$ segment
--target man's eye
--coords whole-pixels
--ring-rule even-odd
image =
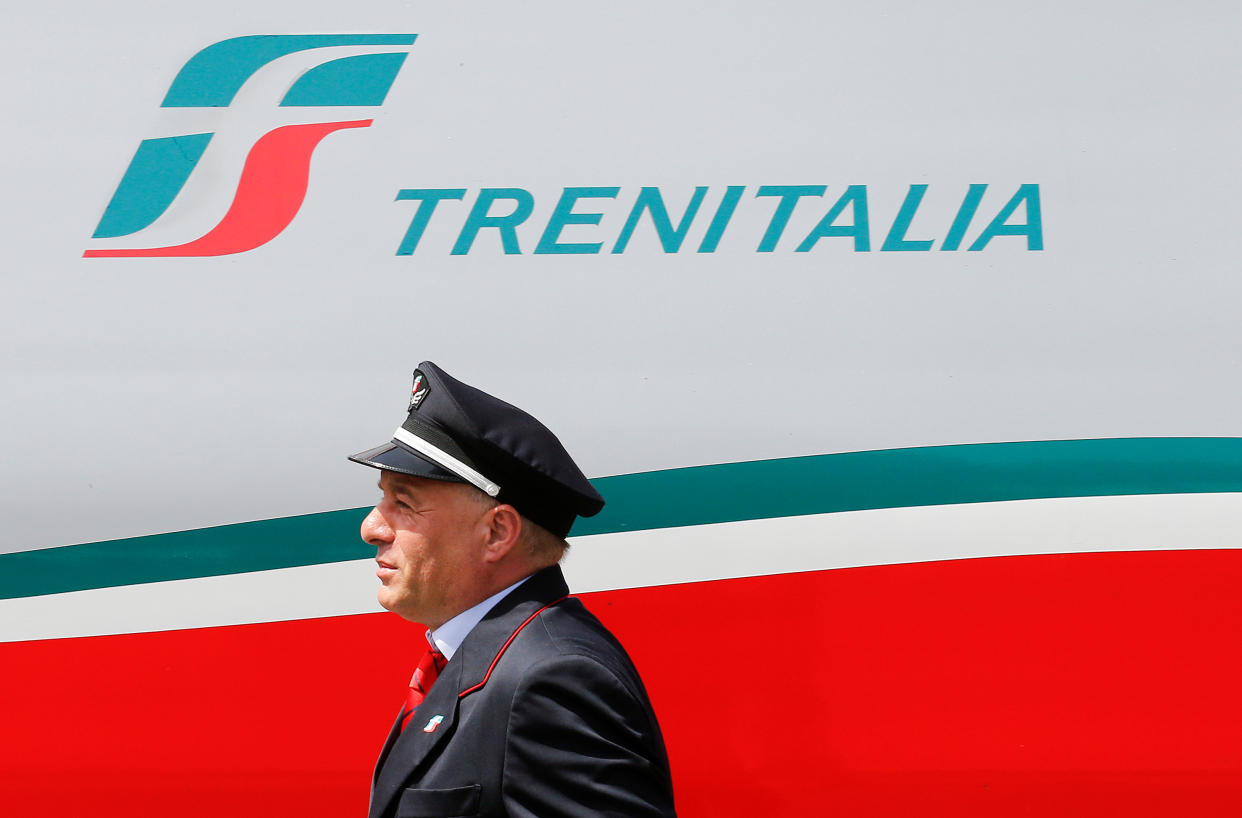
[[[375,505],[378,506],[382,505],[386,503],[395,508],[404,511],[409,510],[409,506],[404,502],[395,498],[382,496]]]

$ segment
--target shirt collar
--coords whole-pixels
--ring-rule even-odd
[[[454,654],[470,632],[499,601],[530,577],[526,577],[457,615],[433,631],[429,629],[426,633],[427,641],[438,649],[447,659],[451,659]]]

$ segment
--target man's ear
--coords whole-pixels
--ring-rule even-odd
[[[519,539],[522,527],[522,518],[513,506],[506,504],[499,504],[488,511],[488,535],[484,556],[486,562],[498,562],[506,557],[516,545]]]

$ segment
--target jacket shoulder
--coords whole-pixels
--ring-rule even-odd
[[[592,807],[599,813],[634,816],[667,816],[673,814],[671,783],[667,758],[658,724],[639,675],[618,640],[577,601],[570,599],[542,612],[522,630],[496,669],[504,671],[496,690],[508,704],[504,767],[504,797],[511,813],[547,816],[580,815]]]

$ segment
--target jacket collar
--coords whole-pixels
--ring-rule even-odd
[[[495,605],[467,636],[456,653],[442,672],[403,732],[394,725],[378,761],[371,794],[370,817],[377,818],[385,814],[408,780],[431,754],[444,743],[453,732],[461,697],[480,689],[484,684],[494,663],[520,627],[542,609],[566,596],[568,590],[559,566],[554,565],[535,574]]]
[[[458,693],[473,691],[483,684],[492,665],[515,632],[533,615],[548,605],[565,597],[568,591],[559,565],[554,565],[535,574],[498,603],[466,637],[454,658],[461,660],[461,685]]]

